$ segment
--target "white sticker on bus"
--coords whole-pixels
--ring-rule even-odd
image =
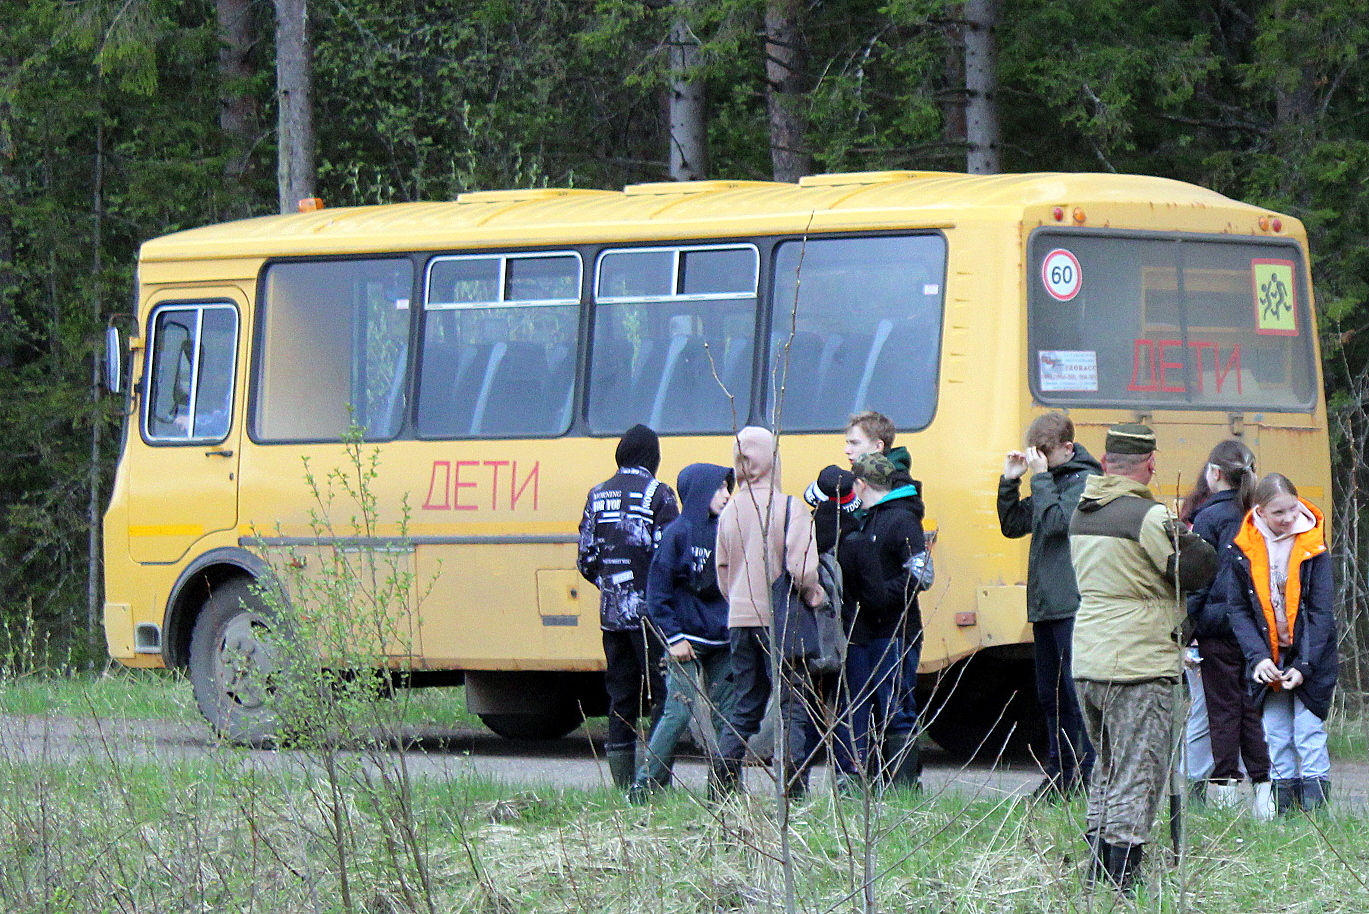
[[[1073,253],[1065,249],[1054,249],[1047,254],[1042,263],[1042,281],[1048,293],[1054,298],[1060,301],[1070,301],[1079,293],[1082,283],[1082,271],[1078,260]]]
[[[1044,392],[1085,391],[1095,393],[1098,389],[1097,356],[1095,351],[1077,351],[1043,350],[1038,352],[1040,390]]]

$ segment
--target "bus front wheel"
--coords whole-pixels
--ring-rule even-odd
[[[278,665],[270,635],[272,630],[271,616],[248,578],[236,578],[215,587],[196,621],[192,634],[189,666],[194,695],[200,711],[218,735],[233,742],[252,744],[268,741],[274,737],[279,721],[272,701]]]

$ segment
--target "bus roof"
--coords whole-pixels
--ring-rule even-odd
[[[973,175],[942,172],[891,171],[808,176],[794,184],[764,181],[668,182],[627,186],[623,191],[550,188],[465,193],[455,201],[411,203],[327,209],[295,215],[267,216],[187,230],[145,242],[140,257],[147,262],[193,259],[361,253],[382,250],[430,250],[469,246],[546,245],[663,239],[733,237],[760,234],[909,227],[948,227],[965,218],[983,218],[991,208],[999,219],[1042,206],[1140,208],[1155,214],[1155,228],[1189,226],[1195,211],[1207,211],[1210,219],[1241,218],[1225,230],[1253,234],[1255,217],[1266,212],[1196,185],[1153,176],[1081,173]],[[1165,209],[1183,209],[1184,220],[1162,218]]]

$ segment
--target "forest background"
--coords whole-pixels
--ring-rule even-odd
[[[1302,219],[1310,233],[1335,460],[1337,548],[1345,597],[1346,697],[1363,697],[1369,648],[1369,504],[1369,189],[1369,11],[1357,0],[724,0],[306,0],[255,0],[0,0],[0,461],[0,649],[10,667],[22,641],[30,663],[81,666],[103,662],[98,526],[116,457],[121,406],[98,390],[100,343],[108,321],[131,310],[137,247],[145,239],[193,226],[275,211],[315,194],[334,206],[453,198],[464,191],[539,186],[611,188],[673,178],[793,179],[809,172],[909,169],[959,171],[1112,171],[1176,177]]]

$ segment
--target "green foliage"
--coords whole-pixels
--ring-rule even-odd
[[[84,591],[90,492],[107,493],[119,424],[118,406],[92,396],[89,380],[99,332],[110,315],[127,311],[137,246],[149,237],[246,213],[275,211],[271,10],[256,6],[255,74],[221,85],[216,7],[207,0],[83,0],[77,4],[0,0],[0,385],[9,393],[0,406],[0,611],[52,634],[45,649],[61,662],[89,660]],[[1369,197],[1360,185],[1369,165],[1369,24],[1359,0],[1165,0],[1147,5],[1110,0],[1004,0],[997,30],[1004,167],[1013,171],[1115,170],[1186,179],[1301,218],[1310,232],[1337,451],[1340,504],[1369,487],[1363,450],[1369,418]],[[547,0],[338,0],[312,4],[320,193],[331,206],[448,198],[473,189],[553,185],[613,188],[668,177],[665,112],[671,26],[682,19],[699,45],[698,77],[706,85],[713,178],[770,177],[763,47],[764,0]],[[822,170],[961,169],[965,152],[954,118],[963,102],[960,50],[962,5],[951,0],[831,0],[806,7],[808,145]],[[220,131],[221,96],[248,92],[260,116],[244,179],[225,180],[234,151]],[[1369,536],[1352,548],[1369,560]],[[1356,501],[1338,531],[1362,509]]]

